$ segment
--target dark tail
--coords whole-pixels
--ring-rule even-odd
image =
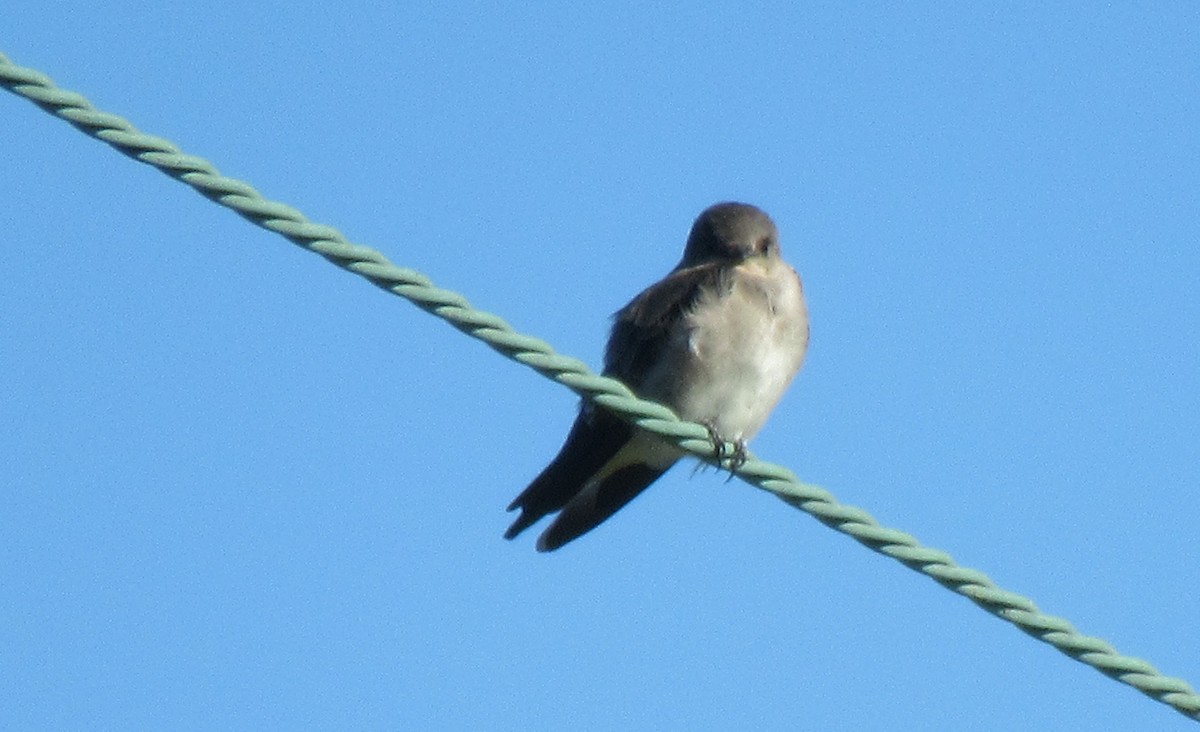
[[[503,535],[510,540],[548,514],[562,509],[584,486],[632,437],[632,428],[603,409],[585,405],[582,409],[557,456],[508,507],[509,512],[520,508],[522,512]]]
[[[634,464],[616,470],[598,485],[580,493],[573,498],[539,538],[537,544],[538,551],[545,552],[553,551],[596,527],[628,503],[665,472],[670,466],[659,468],[644,464]]]

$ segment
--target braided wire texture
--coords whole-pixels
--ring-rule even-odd
[[[826,489],[800,482],[789,469],[748,456],[740,467],[718,460],[715,455],[734,455],[734,444],[715,450],[705,426],[680,420],[670,409],[658,403],[639,399],[621,382],[592,373],[581,360],[558,354],[544,341],[515,331],[497,315],[474,309],[461,294],[437,287],[420,272],[394,265],[375,249],[348,242],[337,229],[308,221],[298,210],[265,198],[245,182],[223,176],[206,160],[185,154],[167,140],[142,133],[122,117],[96,110],[82,95],[58,88],[46,75],[15,64],[0,53],[0,85],[125,154],[187,184],[203,196],[384,289],[407,300],[508,357],[531,368],[647,431],[653,432],[706,462],[717,464],[834,529],[928,577],[1060,652],[1169,706],[1193,720],[1200,721],[1200,697],[1184,679],[1163,675],[1145,660],[1123,655],[1102,639],[1081,634],[1067,620],[1042,613],[1029,598],[1001,588],[980,571],[957,565],[948,553],[921,545],[911,534],[882,526],[863,509],[839,503]]]

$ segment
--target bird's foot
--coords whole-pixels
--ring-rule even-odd
[[[709,433],[709,438],[713,445],[713,455],[716,461],[730,471],[729,480],[731,480],[735,471],[741,468],[747,460],[746,441],[740,438],[731,442],[734,446],[732,452],[726,449],[727,441],[719,433],[713,423],[705,421],[704,425]]]
[[[740,469],[747,461],[747,445],[744,439],[740,438],[734,441],[734,449],[729,461],[731,472]]]
[[[713,457],[719,463],[723,462],[726,456],[725,441],[717,431],[715,425],[711,422],[702,422],[707,431],[709,439],[713,446]]]

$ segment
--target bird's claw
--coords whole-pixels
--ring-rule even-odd
[[[732,452],[726,449],[727,442],[718,432],[712,423],[707,422],[703,424],[708,432],[709,438],[713,445],[713,456],[717,463],[731,471],[728,480],[731,480],[735,471],[741,468],[747,461],[746,441],[740,438],[732,442],[733,446]]]
[[[730,463],[731,471],[740,469],[747,461],[747,445],[744,439],[740,439],[734,440],[734,449],[730,459]]]

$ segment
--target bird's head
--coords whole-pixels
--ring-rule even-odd
[[[715,260],[738,262],[755,257],[779,256],[778,232],[775,225],[768,215],[757,207],[745,203],[725,202],[708,207],[698,216],[691,229],[679,267],[683,268]]]

